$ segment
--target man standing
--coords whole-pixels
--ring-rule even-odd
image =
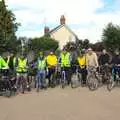
[[[57,61],[57,56],[51,51],[49,55],[48,55],[46,59],[47,61],[48,72],[49,86],[52,87],[53,80],[52,82],[50,79],[52,74],[54,74],[56,69],[58,60]]]
[[[66,78],[68,85],[71,83],[71,61],[72,61],[70,53],[65,49],[63,49],[63,50],[60,57],[61,68],[62,72],[64,70],[66,74],[65,73],[66,77]]]
[[[37,62],[37,69],[38,67],[37,74],[37,80],[36,78],[37,82],[36,80],[37,93],[38,92],[40,87],[42,89],[46,87],[44,85],[45,81],[45,78],[46,74],[45,76],[46,70],[46,62],[43,52],[40,52],[39,55]]]
[[[102,53],[99,58],[99,65],[102,65],[109,64],[110,60],[110,57],[106,50],[107,49],[103,49]]]
[[[85,86],[86,84],[87,75],[86,64],[86,58],[85,51],[83,49],[77,59],[77,62],[79,66],[79,72],[81,73],[82,79],[82,85]]]
[[[8,55],[7,62],[7,63],[10,69],[10,73],[11,75],[15,75],[16,69],[15,71],[16,67],[16,58],[14,54],[12,52],[9,57]]]
[[[89,48],[87,52],[86,59],[87,57],[87,68],[92,67],[98,68],[97,67],[99,66],[98,62],[98,58],[96,54],[92,49],[93,48]]]
[[[16,87],[18,86],[18,82],[20,77],[23,76],[26,84],[27,86],[25,87],[29,88],[27,79],[28,67],[28,60],[26,56],[26,54],[25,54],[21,56],[17,59],[17,64],[16,62],[17,66],[17,69],[16,70],[17,74]]]

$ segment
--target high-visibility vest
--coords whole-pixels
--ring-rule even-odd
[[[70,61],[70,53],[69,52],[65,54],[62,53],[61,56],[61,67],[70,67],[71,66]]]
[[[42,60],[38,59],[38,69],[45,69],[46,65],[46,60],[44,59]]]
[[[0,56],[0,69],[9,69],[9,67],[6,61]]]
[[[18,63],[17,72],[27,72],[27,58],[22,60],[23,59],[18,58]]]

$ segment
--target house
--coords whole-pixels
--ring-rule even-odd
[[[64,46],[65,46],[67,42],[73,42],[77,41],[75,40],[79,38],[77,36],[66,24],[66,20],[64,15],[62,15],[60,19],[60,25],[59,25],[53,29],[51,30],[50,31],[49,27],[45,27],[44,30],[44,34],[48,34],[49,32],[50,37],[53,38],[59,42],[59,46],[61,50]]]

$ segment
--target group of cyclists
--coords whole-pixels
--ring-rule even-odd
[[[94,67],[96,70],[97,71],[102,71],[98,68],[100,68],[100,66],[108,65],[112,65],[111,70],[111,71],[114,70],[114,82],[116,79],[117,72],[120,78],[120,56],[119,51],[115,51],[115,52],[114,56],[111,57],[108,52],[104,49],[98,57],[97,53],[92,50],[92,48],[84,49],[83,48],[80,52],[74,60],[74,62],[72,54],[68,50],[64,48],[61,52],[59,56],[55,55],[55,54],[52,50],[46,57],[43,51],[40,51],[38,56],[37,59],[36,59],[29,63],[28,61],[27,54],[22,54],[21,56],[17,57],[12,53],[7,57],[5,58],[1,56],[0,57],[0,68],[1,78],[2,80],[2,76],[9,76],[9,80],[13,81],[14,87],[16,89],[18,89],[18,84],[21,79],[20,78],[22,75],[26,84],[26,88],[30,88],[30,82],[31,82],[28,76],[35,76],[35,86],[38,92],[40,88],[41,89],[46,88],[45,84],[45,80],[47,77],[48,81],[48,86],[46,87],[52,87],[53,83],[51,77],[60,67],[60,75],[62,71],[65,71],[65,74],[66,84],[69,85],[71,84],[71,79],[72,75],[75,71],[77,67],[75,66],[78,66],[79,70],[79,72],[81,75],[82,86],[86,86],[87,82],[87,77],[90,73],[89,69],[90,67]]]

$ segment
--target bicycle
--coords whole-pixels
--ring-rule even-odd
[[[110,91],[115,87],[117,86],[120,87],[120,79],[118,71],[120,71],[120,66],[119,65],[115,65],[112,69],[112,74],[111,78],[108,83],[107,86],[108,91]],[[116,81],[114,77],[115,75],[115,74],[114,70],[117,69],[116,74]]]
[[[89,90],[94,91],[98,89],[102,82],[102,79],[101,74],[100,76],[98,72],[97,72],[95,67],[91,66],[90,65],[88,69],[89,75],[88,73],[87,83]]]
[[[58,66],[55,67],[54,65],[53,67],[52,70],[53,68],[53,73],[51,74],[50,79],[51,83],[50,81],[51,84],[51,87],[54,88],[58,85],[59,85],[58,70]]]
[[[63,89],[67,86],[67,82],[66,73],[65,67],[62,67],[61,72],[61,86]]]
[[[1,95],[8,97],[10,97],[11,96],[13,91],[12,87],[13,87],[10,80],[9,75],[8,76],[9,70],[7,69],[6,69],[2,70],[2,72],[0,82],[0,91]]]
[[[79,71],[79,65],[76,65],[77,68],[76,69],[75,73],[73,73],[71,80],[71,88],[76,88],[80,86],[81,86],[82,82],[82,77],[80,72]]]
[[[111,75],[110,66],[107,64],[103,65],[101,65],[100,68],[100,72],[102,76],[102,83],[104,84],[108,84],[109,80],[111,79]]]
[[[28,92],[30,88],[30,87],[27,83],[27,73],[25,72],[21,72],[19,73],[18,71],[17,75],[19,76],[17,80],[17,87],[16,85],[17,89],[17,90],[21,91],[23,93],[24,95],[24,93],[27,87]],[[19,68],[23,70],[21,71],[25,71],[23,69],[25,68]],[[25,78],[26,76],[26,80]]]

